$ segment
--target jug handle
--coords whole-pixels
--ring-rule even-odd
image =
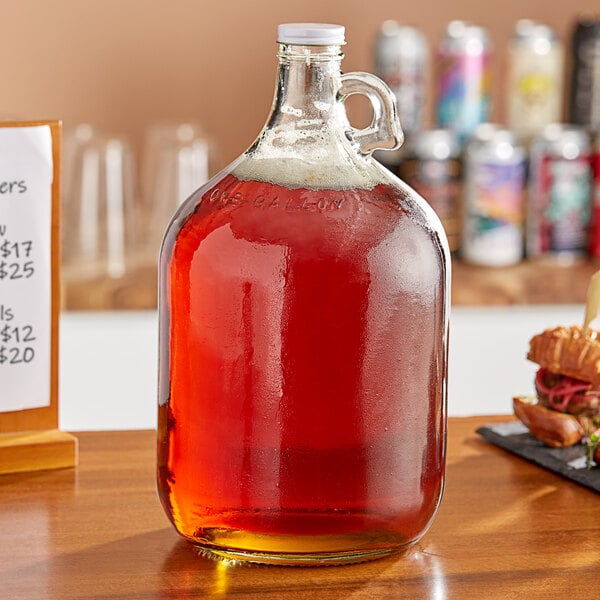
[[[342,85],[338,93],[338,99],[343,102],[350,96],[354,94],[362,94],[368,97],[373,107],[374,115],[371,124],[365,129],[350,128],[346,133],[349,140],[357,145],[361,153],[367,155],[378,149],[395,150],[404,142],[404,136],[399,122],[396,98],[388,86],[380,79],[374,75],[364,72],[351,72],[341,76]]]

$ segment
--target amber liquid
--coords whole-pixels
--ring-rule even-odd
[[[161,334],[158,484],[163,505],[179,533],[205,547],[256,556],[357,556],[393,550],[415,541],[425,532],[437,508],[443,487],[445,432],[444,266],[436,233],[424,226],[420,209],[403,193],[387,185],[368,190],[320,190],[294,189],[226,176],[179,217],[167,236],[162,255]]]

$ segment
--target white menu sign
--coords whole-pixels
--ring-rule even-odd
[[[51,130],[48,125],[38,126],[0,128],[0,413],[49,406],[50,402],[51,360],[51,235],[53,163]]]

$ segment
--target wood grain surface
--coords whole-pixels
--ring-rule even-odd
[[[577,304],[585,303],[589,279],[600,267],[599,262],[583,261],[571,264],[564,264],[548,261],[526,261],[510,267],[486,267],[471,265],[455,260],[453,264],[452,289],[452,304],[456,306],[495,306],[518,305]]]
[[[423,598],[596,598],[599,567],[600,496],[486,443],[473,432],[478,426],[505,418],[482,417],[450,419],[447,482],[442,506],[431,529],[417,545],[403,554],[359,565],[319,568],[297,568],[232,565],[203,558],[193,546],[180,539],[167,521],[157,500],[154,481],[154,432],[85,433],[80,435],[80,465],[77,469],[0,476],[0,596],[1,600],[142,599],[204,599],[319,600]]]
[[[0,434],[0,474],[72,467],[77,464],[77,438],[71,434],[57,429],[50,430],[9,433]]]

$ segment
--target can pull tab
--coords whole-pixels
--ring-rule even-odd
[[[338,99],[343,102],[350,96],[354,94],[362,94],[368,97],[373,107],[374,115],[370,126],[364,129],[351,128],[346,134],[349,140],[357,144],[361,153],[367,155],[377,149],[392,150],[399,148],[405,139],[399,122],[396,98],[388,86],[380,79],[374,75],[364,72],[351,72],[341,76],[342,85],[338,93]]]

